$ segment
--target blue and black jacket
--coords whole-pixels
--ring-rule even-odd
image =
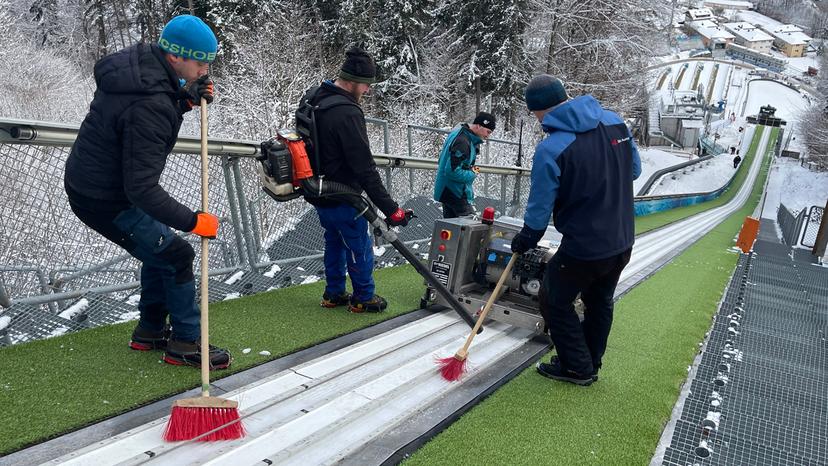
[[[474,193],[472,185],[477,175],[470,168],[475,165],[476,158],[482,139],[473,133],[466,124],[462,124],[451,132],[444,143],[439,159],[439,163],[433,196],[435,201],[446,202],[465,200],[470,204],[474,204]]]
[[[556,229],[563,235],[559,251],[571,257],[582,260],[597,260],[611,257],[629,249],[634,242],[633,180],[640,176],[641,166],[639,154],[626,125],[618,115],[605,109],[591,96],[585,95],[562,104],[546,114],[542,122],[543,130],[550,134],[536,146],[531,174],[531,185],[524,225],[534,230],[545,230],[552,215]]]

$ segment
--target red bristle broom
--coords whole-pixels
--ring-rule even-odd
[[[448,381],[458,381],[466,371],[466,363],[468,355],[468,350],[474,338],[492,306],[494,302],[498,297],[500,291],[516,260],[518,254],[513,254],[502,273],[497,283],[495,288],[487,301],[463,347],[456,352],[454,356],[437,359],[437,363],[440,368],[441,376]]]
[[[200,397],[178,400],[174,402],[171,415],[164,433],[164,441],[179,441],[196,439],[201,441],[231,440],[241,438],[246,435],[238,413],[238,402],[209,395],[210,384],[209,373],[208,292],[208,238],[201,237],[201,290],[200,303],[201,325],[201,370],[202,392]],[[200,103],[201,115],[201,137],[202,211],[208,211],[207,108],[206,100],[202,98]]]

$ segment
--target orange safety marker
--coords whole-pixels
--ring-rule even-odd
[[[736,244],[742,251],[743,253],[747,253],[750,251],[759,231],[759,225],[760,223],[758,219],[747,216],[745,219],[738,237]]]

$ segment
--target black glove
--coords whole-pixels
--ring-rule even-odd
[[[190,107],[199,106],[202,96],[208,104],[212,103],[214,98],[214,87],[213,82],[207,74],[199,78],[195,81],[189,84],[186,88]]]
[[[411,219],[416,217],[411,209],[405,210],[398,208],[395,212],[388,216],[385,220],[387,225],[392,227],[397,226],[407,226],[407,225]]]
[[[538,241],[541,239],[545,232],[545,230],[536,230],[524,225],[520,232],[512,239],[511,248],[512,252],[518,254],[522,254],[531,249],[537,246]]]

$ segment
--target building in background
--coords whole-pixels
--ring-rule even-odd
[[[741,46],[758,52],[769,54],[771,50],[774,41],[773,37],[754,25],[746,22],[736,22],[732,23],[726,23],[722,26],[735,36],[735,43]]]
[[[721,10],[754,10],[754,5],[751,1],[731,0],[705,0],[703,3],[705,7],[712,9]]]
[[[723,27],[711,20],[701,20],[699,21],[694,21],[688,24],[689,29],[701,36],[704,46],[712,51],[715,57],[718,50],[723,54],[727,44],[735,41],[735,36]]]
[[[708,8],[700,8],[698,9],[692,9],[688,10],[685,14],[685,22],[690,22],[704,20],[713,20],[714,18],[713,12]]]
[[[771,27],[765,30],[774,38],[773,45],[789,57],[804,57],[808,44],[813,39],[802,31],[799,26],[789,24]]]

